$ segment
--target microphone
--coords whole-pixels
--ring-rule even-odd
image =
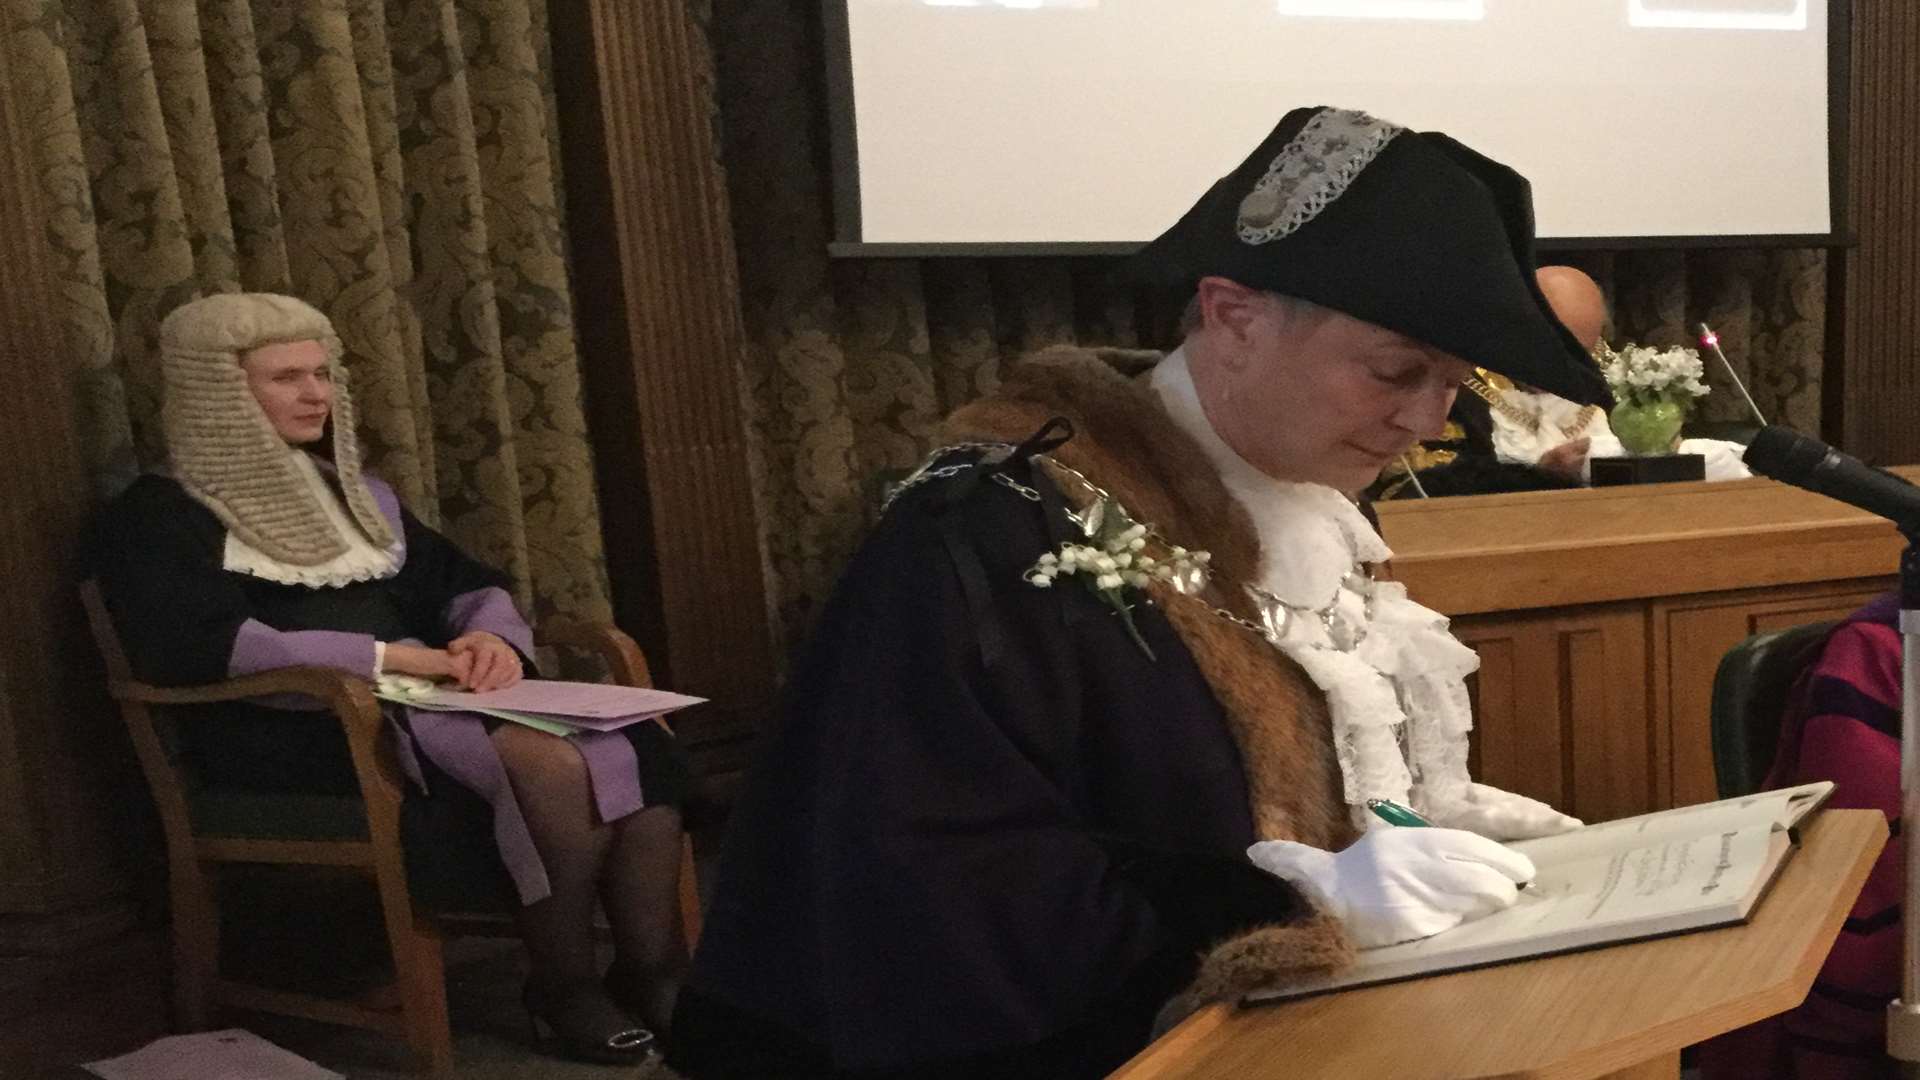
[[[1765,426],[1755,437],[1742,458],[1757,473],[1847,503],[1892,521],[1906,534],[1920,533],[1920,488],[1893,474],[1866,464],[1806,435],[1778,426]]]
[[[1718,335],[1705,322],[1698,324],[1700,331],[1700,342],[1717,357],[1726,373],[1740,393],[1745,403],[1763,428],[1769,423],[1765,416],[1758,408],[1743,382],[1720,347]]]

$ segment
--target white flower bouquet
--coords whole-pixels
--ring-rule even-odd
[[[1617,401],[1647,404],[1657,401],[1667,401],[1685,407],[1710,391],[1703,381],[1704,367],[1698,350],[1686,347],[1674,347],[1663,350],[1629,343],[1617,351],[1602,346],[1600,358],[1603,373]]]

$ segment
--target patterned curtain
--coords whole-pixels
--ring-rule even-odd
[[[1168,347],[1177,313],[1153,308],[1114,282],[1114,262],[1102,259],[828,260],[832,218],[819,0],[712,0],[710,30],[750,345],[749,365],[763,520],[769,524],[770,587],[777,633],[790,646],[802,636],[871,517],[878,479],[913,466],[930,447],[939,420],[957,405],[994,388],[1007,360],[1056,341]],[[1555,256],[1593,272],[1613,296],[1614,340],[1666,345],[1690,342],[1695,322],[1709,321],[1769,419],[1818,431],[1826,277],[1823,251],[1665,251]],[[1714,371],[1705,417],[1735,420],[1746,415],[1722,373]]]
[[[295,293],[329,313],[344,343],[369,460],[416,513],[515,578],[522,608],[605,620],[610,612],[565,265],[545,6],[530,0],[0,0],[0,62],[10,66],[36,157],[63,300],[59,312],[87,413],[91,466],[107,492],[161,458],[157,321],[178,304],[208,291],[250,290]]]

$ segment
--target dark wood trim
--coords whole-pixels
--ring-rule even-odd
[[[832,172],[831,185],[834,209],[833,234],[837,242],[829,246],[833,257],[871,255],[878,257],[878,252],[863,252],[859,171],[856,106],[853,87],[850,24],[845,0],[829,0],[821,5],[830,160]]]
[[[832,242],[827,247],[830,257],[850,259],[1015,258],[1099,258],[1132,255],[1146,245],[1146,240],[1130,241],[939,242]],[[1621,237],[1541,237],[1535,247],[1541,253],[1610,251],[1805,248],[1847,249],[1857,244],[1857,238],[1837,231],[1832,233]],[[837,208],[836,213],[844,215],[849,211]]]
[[[79,365],[70,362],[54,315],[59,303],[37,170],[9,66],[0,62],[0,234],[9,237],[7,256],[0,260],[0,469],[0,563],[7,575],[0,597],[0,723],[0,850],[0,915],[47,914],[101,900],[123,886],[113,851],[115,805],[128,797],[106,773],[118,731],[82,621],[75,590],[77,551],[93,499],[80,437]]]
[[[1851,107],[1854,37],[1853,0],[1829,0],[1828,18],[1828,116],[1830,221],[1833,233],[1849,237],[1849,246],[1858,241],[1852,233],[1848,185],[1850,165]]]
[[[1848,221],[1860,242],[1846,252],[1835,284],[1844,291],[1828,299],[1838,306],[1842,329],[1838,348],[1829,352],[1827,370],[1838,372],[1837,385],[1826,392],[1839,403],[1837,427],[1828,430],[1847,451],[1879,464],[1920,462],[1920,379],[1915,379],[1915,342],[1920,340],[1920,45],[1920,7],[1907,0],[1854,0],[1850,14],[1852,40],[1849,78]]]
[[[553,6],[552,27],[568,196],[568,222],[589,408],[618,620],[660,664],[662,685],[713,699],[716,704],[678,726],[711,772],[715,757],[700,748],[737,742],[759,726],[771,707],[773,670],[759,527],[751,483],[743,366],[745,343],[727,196],[709,107],[713,75],[704,39],[681,3],[590,0]]]

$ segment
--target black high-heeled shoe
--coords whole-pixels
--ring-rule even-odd
[[[645,1027],[632,1021],[606,996],[602,986],[588,980],[546,990],[530,980],[525,986],[523,997],[534,1042],[545,1054],[589,1063],[613,1065],[635,1064],[644,1060],[655,1043],[655,1036]],[[606,1023],[610,1015],[619,1017],[622,1022]],[[594,1010],[603,1014],[598,1022],[590,1015]]]
[[[671,1016],[679,987],[678,979],[660,975],[634,962],[617,958],[608,967],[603,977],[602,984],[609,998],[629,1015],[642,1018],[653,1018],[664,1024]],[[671,1032],[663,1032],[669,1039]]]

